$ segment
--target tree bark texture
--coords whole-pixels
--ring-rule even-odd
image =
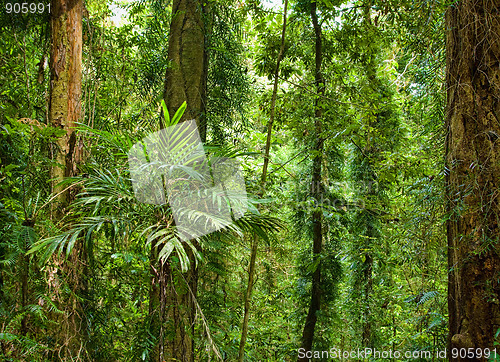
[[[52,210],[52,219],[57,223],[64,215],[65,209],[70,201],[70,190],[63,192],[63,187],[58,185],[63,179],[77,174],[77,165],[80,160],[80,151],[74,129],[81,115],[82,47],[82,24],[83,0],[52,0],[51,5],[51,47],[50,70],[51,74],[49,108],[48,116],[52,126],[62,131],[62,135],[58,138],[53,153],[53,159],[59,164],[51,169],[51,176],[53,180],[53,192],[56,196],[53,201]],[[53,359],[84,360],[88,359],[85,349],[85,333],[86,329],[83,305],[72,294],[83,296],[86,290],[86,254],[81,244],[77,241],[67,261],[61,261],[54,257],[55,267],[51,272],[54,277],[51,284],[57,294],[56,298],[60,308],[65,313],[53,315],[59,326],[54,337],[57,346],[49,354]],[[61,289],[61,284],[66,284],[72,290],[71,294]],[[58,280],[63,276],[65,280]]]
[[[151,332],[156,336],[158,341],[152,352],[150,360],[155,362],[172,361],[194,361],[194,349],[193,338],[196,313],[196,297],[198,282],[198,271],[192,266],[186,273],[182,273],[169,261],[158,261],[157,252],[152,250],[151,260],[156,261],[157,267],[151,267],[152,284],[150,292],[149,311],[151,322]]]
[[[74,128],[79,119],[81,112],[81,80],[82,58],[82,18],[83,4],[82,0],[54,0],[51,4],[51,26],[52,38],[50,68],[51,73],[49,109],[49,118],[52,126],[66,132],[58,139],[54,159],[60,165],[52,168],[52,177],[54,181],[53,193],[57,194],[63,189],[56,185],[65,177],[72,176],[77,173],[76,167],[80,156],[80,152],[77,142]],[[55,201],[53,210],[56,218],[62,217],[63,209],[67,204],[69,199],[69,191],[59,194]]]
[[[204,120],[208,63],[208,54],[206,50],[206,28],[205,23],[208,7],[204,2],[196,0],[174,0],[172,6],[172,18],[170,26],[168,57],[170,63],[165,75],[164,99],[171,118],[184,101],[188,104],[181,121],[194,119],[197,124],[202,142],[206,142],[206,124]],[[150,299],[150,315],[153,325],[153,330],[158,338],[158,342],[153,352],[151,360],[156,362],[169,361],[194,361],[194,345],[193,338],[196,319],[196,300],[198,281],[198,275],[193,254],[187,250],[191,264],[190,268],[185,274],[176,268],[171,260],[164,263],[158,260],[156,252],[152,252],[151,257],[152,279]]]
[[[313,152],[313,164],[311,188],[311,194],[317,201],[321,200],[323,191],[321,173],[322,169],[324,145],[324,140],[322,136],[322,120],[323,110],[320,101],[325,91],[325,81],[322,72],[322,33],[321,26],[318,21],[316,2],[311,2],[311,16],[315,37],[315,80],[317,96],[315,100],[315,133],[317,137]],[[315,267],[312,278],[311,297],[309,308],[303,331],[301,347],[308,351],[312,350],[314,336],[317,319],[317,313],[320,309],[321,305],[321,261]],[[322,227],[322,211],[317,204],[318,208],[314,210],[312,215],[313,235],[313,257],[314,263],[319,258],[322,251],[323,242]],[[298,357],[298,361],[307,361],[310,359]]]
[[[206,43],[205,14],[208,8],[203,6],[203,2],[198,0],[174,0],[172,7],[172,19],[170,27],[168,58],[170,63],[166,73],[164,99],[171,117],[175,114],[176,110],[186,101],[187,107],[182,120],[196,120],[202,141],[206,142],[206,127],[205,118],[207,74],[208,68],[208,54],[206,50]]]
[[[448,284],[449,332],[449,348],[493,348],[495,334],[500,326],[500,291],[499,218],[500,194],[498,186],[500,179],[500,101],[500,5],[498,1],[472,0],[462,0],[451,5],[446,14],[447,90],[446,128],[447,132],[446,147],[447,189],[449,218],[447,225],[449,279]],[[455,361],[486,360],[483,358],[473,357]]]

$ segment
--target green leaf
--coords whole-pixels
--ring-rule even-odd
[[[178,123],[184,113],[187,106],[186,102],[183,102],[181,106],[178,109],[173,117],[171,125],[174,125]]]
[[[170,125],[170,118],[168,110],[164,100],[162,98],[161,103],[161,104],[163,111],[163,115],[165,120],[165,124],[168,125]]]

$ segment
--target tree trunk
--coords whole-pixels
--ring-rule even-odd
[[[204,1],[194,0],[174,0],[172,7],[172,20],[170,26],[168,57],[170,63],[165,75],[164,99],[171,118],[184,101],[188,104],[181,121],[195,119],[197,124],[202,142],[206,141],[206,125],[205,120],[206,90],[208,63],[208,54],[206,50],[206,27],[204,21],[204,17],[208,11],[208,5],[204,5]],[[152,270],[150,301],[149,311],[152,324],[152,331],[159,339],[149,360],[157,362],[174,360],[187,362],[194,361],[194,344],[193,340],[196,312],[196,298],[198,282],[198,275],[193,254],[187,249],[191,263],[191,267],[186,273],[182,273],[169,261],[165,263],[158,261],[157,252],[151,251],[150,261]]]
[[[165,355],[177,361],[194,361],[194,339],[193,341],[196,313],[196,299],[198,283],[198,271],[194,266],[194,261],[187,273],[181,273],[179,269],[174,269],[167,262],[165,286],[166,290],[167,333],[167,342],[165,345]],[[195,260],[193,255],[190,255],[191,262]]]
[[[446,14],[447,82],[447,104],[446,125],[447,129],[446,150],[448,210],[450,217],[447,223],[449,277],[448,286],[449,330],[449,348],[493,348],[495,334],[500,326],[500,286],[499,225],[500,193],[498,187],[500,176],[500,104],[498,96],[500,89],[500,14],[498,10],[498,2],[463,0],[451,5]],[[456,358],[451,360],[486,360],[477,356],[473,358]]]
[[[53,193],[57,194],[63,190],[58,184],[64,177],[73,176],[77,173],[76,166],[79,159],[80,151],[76,141],[76,136],[74,128],[81,114],[81,79],[82,57],[82,17],[83,5],[82,0],[53,0],[51,6],[51,18],[52,40],[50,68],[51,74],[49,110],[49,118],[52,126],[65,132],[58,140],[54,158],[59,165],[51,170],[54,181]],[[54,201],[53,207],[55,220],[64,215],[64,210],[69,200],[69,190],[58,196]]]
[[[77,175],[77,165],[79,161],[80,153],[74,128],[81,114],[82,25],[83,0],[53,0],[51,4],[51,33],[52,38],[50,68],[51,74],[49,108],[49,119],[52,126],[64,132],[57,140],[53,154],[53,159],[59,164],[51,169],[51,175],[53,182],[53,192],[56,196],[52,205],[52,217],[55,223],[61,220],[70,201],[70,190],[63,191],[63,187],[57,185],[66,177]],[[79,360],[85,359],[84,337],[85,333],[83,308],[79,301],[72,295],[68,301],[68,293],[61,290],[58,282],[54,281],[53,287],[61,304],[60,308],[65,311],[64,315],[54,315],[58,327],[54,332],[56,342],[59,346],[58,350],[51,351],[54,358],[62,358]],[[86,289],[85,282],[85,264],[84,260],[85,252],[77,241],[68,260],[62,262],[55,259],[56,267],[50,272],[54,275],[58,275],[57,268],[61,269],[69,282],[69,287],[76,295],[80,295]]]
[[[272,97],[271,101],[270,118],[268,124],[263,168],[261,178],[261,187],[260,194],[263,195],[265,191],[271,141],[272,130],[275,114],[275,108],[277,93],[280,64],[284,54],[287,13],[288,0],[284,0],[284,4],[283,23],[282,30],[280,51],[278,55],[275,71]],[[254,235],[251,251],[247,289],[244,298],[244,315],[242,327],[242,331],[239,348],[238,361],[241,362],[244,360],[244,351],[248,330],[248,325],[250,309],[250,302],[254,281],[255,267],[258,249],[258,239],[257,235]]]
[[[239,347],[238,360],[240,362],[244,361],[244,352],[248,330],[248,326],[250,311],[250,301],[254,283],[255,266],[258,248],[258,236],[254,234],[252,242],[250,263],[248,273],[249,273],[248,277],[247,288],[244,298],[244,315],[241,335]]]
[[[197,271],[193,266],[185,273],[181,273],[170,261],[158,262],[157,252],[152,251],[151,260],[156,262],[159,268],[151,268],[152,280],[150,293],[149,312],[151,323],[151,333],[157,337],[157,343],[151,354],[150,361],[159,362],[174,360],[179,361],[194,361],[194,348],[193,339],[196,308],[196,296],[198,281]]]
[[[317,96],[315,100],[315,132],[317,138],[313,154],[313,166],[311,188],[311,194],[316,200],[317,209],[314,210],[312,215],[313,231],[313,262],[316,263],[322,251],[323,236],[322,233],[322,212],[319,203],[322,198],[323,188],[321,174],[324,146],[324,141],[322,135],[322,114],[321,97],[325,91],[325,81],[321,70],[322,60],[322,31],[318,19],[316,11],[316,2],[311,2],[311,18],[315,35],[315,80]],[[317,262],[312,278],[311,299],[303,331],[301,348],[311,352],[312,348],[317,318],[317,313],[320,309],[321,305],[321,262]],[[299,356],[298,361],[309,361],[307,357],[301,358]]]
[[[206,33],[204,22],[204,13],[208,13],[208,7],[203,5],[204,1],[194,0],[174,0],[172,7],[172,19],[170,27],[168,58],[170,62],[166,75],[164,93],[163,97],[171,117],[175,114],[176,110],[186,101],[187,107],[182,120],[196,120],[202,142],[206,142],[206,125],[205,121],[206,91],[208,63],[208,54],[205,47]]]

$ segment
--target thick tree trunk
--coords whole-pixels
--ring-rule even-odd
[[[205,1],[193,0],[174,0],[172,6],[172,20],[170,26],[168,57],[170,63],[166,72],[164,94],[163,96],[171,118],[184,101],[188,104],[181,121],[194,119],[196,121],[202,142],[206,142],[206,131],[205,114],[208,61],[208,54],[206,50],[206,27],[204,18],[208,11],[208,6]],[[151,361],[159,362],[172,360],[189,362],[194,360],[194,344],[193,340],[196,311],[196,300],[198,281],[198,273],[195,266],[194,256],[188,252],[192,267],[186,273],[182,273],[170,261],[163,264],[158,259],[156,253],[152,251],[150,260],[152,271],[150,302],[150,315],[152,322],[152,330],[158,338],[158,342],[151,356]]]
[[[51,18],[52,40],[50,68],[51,74],[49,109],[49,118],[52,126],[65,131],[64,135],[58,139],[54,157],[60,166],[52,168],[52,177],[54,181],[53,194],[61,192],[62,188],[56,185],[65,177],[76,175],[76,167],[80,154],[76,139],[74,128],[81,114],[81,79],[82,57],[82,17],[83,5],[82,0],[53,0],[51,6]],[[55,200],[53,209],[56,220],[62,216],[69,200],[69,190],[58,196]]]
[[[63,131],[63,135],[58,138],[53,154],[54,160],[59,164],[50,171],[53,181],[53,194],[58,195],[54,199],[52,207],[52,218],[56,223],[64,216],[66,207],[70,201],[70,190],[64,191],[62,187],[58,185],[65,177],[76,175],[80,152],[78,145],[74,128],[81,114],[81,79],[82,57],[82,22],[83,4],[82,0],[53,0],[51,4],[51,26],[52,38],[50,68],[51,74],[49,108],[49,119],[52,126]],[[85,333],[83,308],[79,301],[73,296],[67,299],[68,293],[60,289],[59,281],[54,280],[53,288],[61,304],[60,308],[65,311],[64,315],[57,314],[53,316],[59,326],[54,331],[56,343],[60,345],[58,350],[52,351],[54,358],[63,358],[77,360],[85,359],[84,337]],[[58,267],[69,281],[69,286],[74,293],[81,296],[86,290],[85,276],[85,253],[77,241],[68,260],[63,262],[56,260],[56,269],[51,272],[56,276]]]
[[[205,121],[206,91],[208,63],[208,54],[206,50],[206,31],[204,21],[204,15],[208,10],[203,1],[195,0],[174,0],[172,7],[172,19],[170,27],[168,58],[170,63],[166,72],[165,87],[163,96],[171,117],[182,104],[186,100],[187,107],[182,120],[196,120],[202,141],[206,142],[206,125]]]
[[[317,209],[312,213],[313,231],[313,258],[314,262],[319,258],[322,251],[323,242],[322,227],[322,212],[319,203],[322,198],[323,188],[321,176],[324,146],[324,141],[322,135],[322,114],[321,97],[325,91],[325,81],[322,72],[322,31],[318,19],[316,11],[316,2],[311,2],[311,18],[315,35],[315,80],[317,96],[315,102],[315,133],[317,137],[316,143],[314,149],[311,189],[311,193],[317,202]],[[309,352],[312,348],[317,318],[317,313],[320,309],[321,305],[321,262],[319,262],[314,270],[312,278],[311,299],[308,312],[303,330],[301,348]],[[307,361],[310,359],[298,357],[298,361]]]
[[[196,299],[198,283],[198,272],[193,263],[192,267],[186,273],[182,273],[177,269],[170,268],[166,269],[167,274],[166,285],[166,300],[167,324],[167,342],[165,345],[165,352],[167,356],[177,361],[194,361],[194,336],[196,312]],[[189,259],[194,260],[194,258],[191,254]]]
[[[499,184],[500,176],[500,104],[499,100],[500,86],[500,19],[498,1],[474,0],[461,0],[448,9],[446,16],[447,80],[447,104],[446,125],[447,129],[446,152],[448,209],[450,216],[447,225],[449,275],[448,296],[449,320],[449,348],[494,348],[494,336],[500,325],[500,267],[499,244],[500,231],[499,222],[500,200]],[[452,360],[485,360],[476,356],[472,358],[458,358]]]
[[[158,268],[151,268],[152,282],[150,293],[149,311],[151,322],[151,332],[158,338],[158,342],[152,352],[150,361],[154,362],[173,361],[194,361],[194,347],[193,343],[194,325],[196,310],[195,298],[197,290],[198,280],[197,270],[193,267],[185,273],[181,273],[170,261],[158,262],[157,253],[152,251],[151,260],[157,261]]]

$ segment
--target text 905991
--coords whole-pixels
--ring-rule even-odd
[[[9,14],[13,13],[17,14],[21,13],[23,14],[32,13],[42,13],[46,12],[50,13],[51,9],[50,2],[46,4],[42,3],[25,3],[11,2],[7,2],[5,6],[6,12]]]

